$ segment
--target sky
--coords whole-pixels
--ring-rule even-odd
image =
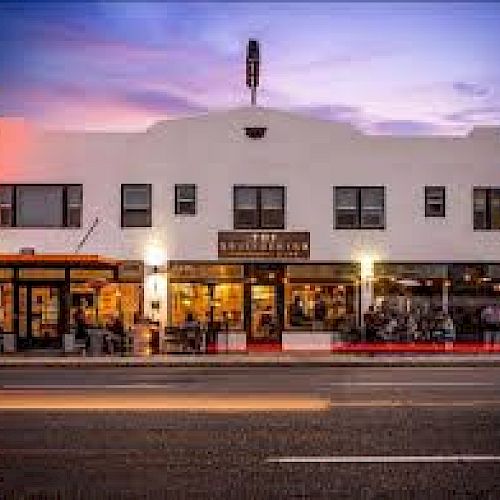
[[[157,121],[249,105],[249,92],[245,85],[245,51],[248,38],[257,38],[261,45],[261,83],[258,93],[258,105],[305,114],[327,120],[348,122],[367,133],[403,135],[466,134],[474,125],[500,125],[500,3],[400,2],[243,3],[211,2],[106,2],[88,1],[67,2],[0,2],[0,116],[21,117],[50,128],[102,130],[142,130]]]

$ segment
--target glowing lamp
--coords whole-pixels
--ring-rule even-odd
[[[166,260],[166,254],[162,247],[158,245],[154,244],[150,244],[150,245],[146,247],[145,253],[145,257],[144,259],[146,264],[150,266],[157,267],[161,266]]]
[[[362,280],[368,280],[373,278],[374,276],[374,261],[373,257],[366,255],[365,255],[361,258],[360,262],[361,266],[361,276]]]

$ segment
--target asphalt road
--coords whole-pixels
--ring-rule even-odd
[[[500,498],[500,367],[394,368],[257,367],[243,368],[129,368],[54,369],[0,369],[0,498],[335,498],[396,499],[415,498]]]

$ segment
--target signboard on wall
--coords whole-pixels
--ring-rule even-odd
[[[144,265],[143,261],[135,260],[128,260],[120,263],[118,269],[118,277],[120,282],[138,283],[142,283],[144,279]]]
[[[218,257],[221,258],[284,259],[309,259],[310,255],[310,232],[274,232],[252,231],[220,231],[218,234]]]

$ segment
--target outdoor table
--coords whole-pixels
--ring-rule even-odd
[[[106,334],[106,330],[100,329],[90,328],[88,329],[89,341],[89,356],[99,356],[103,354],[104,338]]]

